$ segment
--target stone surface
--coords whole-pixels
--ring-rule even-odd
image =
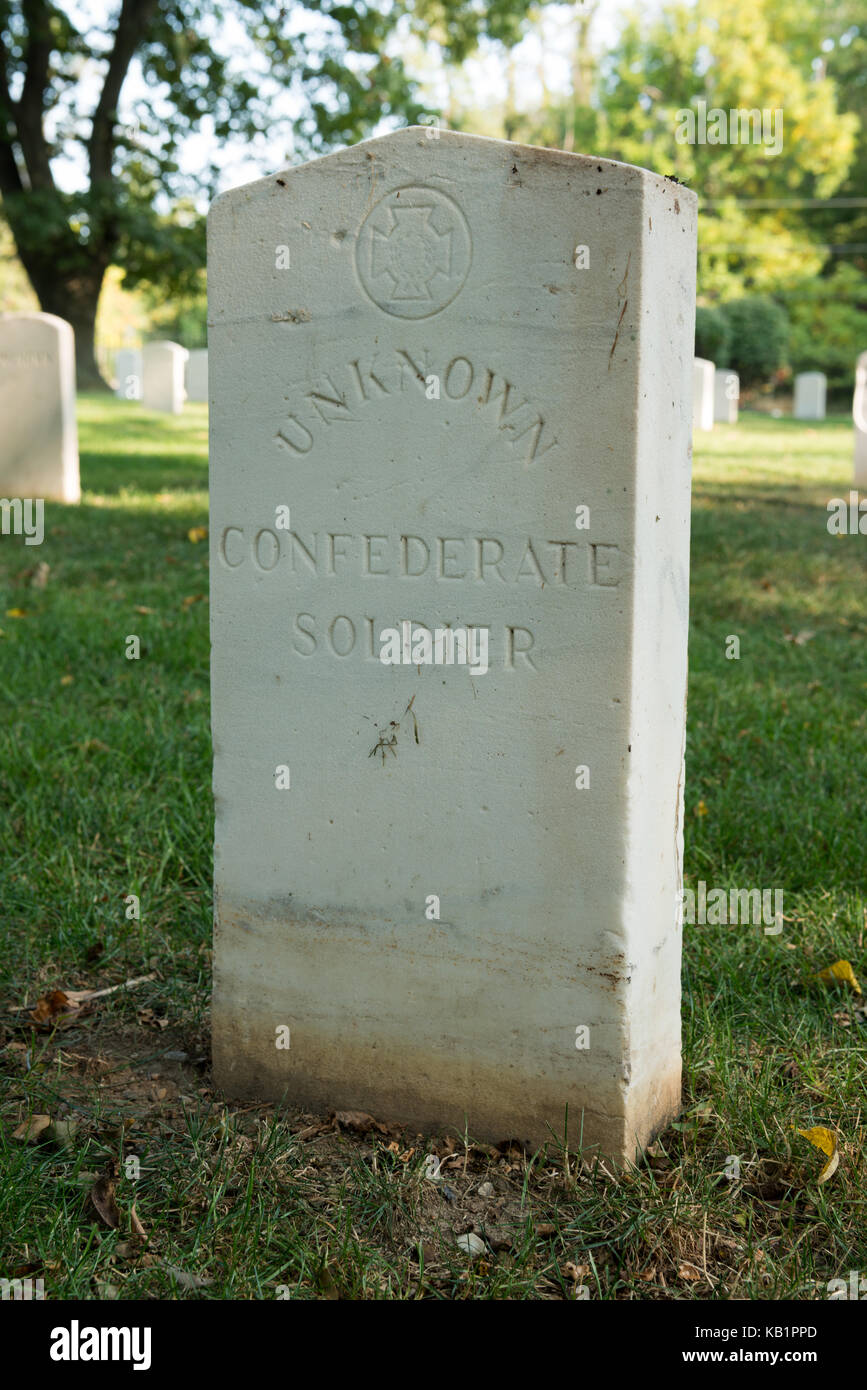
[[[147,408],[176,414],[182,411],[185,396],[184,375],[188,353],[186,349],[174,342],[160,341],[145,344],[142,353],[142,403]]]
[[[810,372],[797,375],[794,382],[794,399],[793,414],[796,419],[824,419],[826,411],[826,376],[820,372]]]
[[[715,370],[714,385],[714,421],[723,423],[736,424],[738,419],[739,391],[739,376],[729,368],[719,368]]]
[[[63,320],[49,314],[0,315],[0,494],[5,498],[55,499],[73,503],[80,501],[79,465],[75,405],[75,361],[73,328]]]
[[[856,364],[856,377],[853,401],[853,418],[855,429],[855,460],[854,481],[856,486],[867,489],[867,350],[859,355]]]
[[[715,414],[715,367],[712,361],[695,357],[693,368],[693,432],[713,429]]]
[[[215,828],[214,1062],[218,1084],[233,1097],[282,1097],[315,1109],[357,1109],[426,1128],[538,1140],[568,1134],[621,1160],[675,1115],[680,1103],[680,888],[687,619],[696,195],[630,165],[413,127],[230,191],[209,212],[212,661]],[[477,625],[489,632],[489,667],[381,663],[379,632],[401,625]]]
[[[190,351],[186,369],[186,389],[187,399],[199,402],[208,402],[208,354],[207,349],[196,349]]]
[[[140,349],[119,349],[115,356],[114,370],[116,381],[115,394],[120,398],[130,400],[140,400],[142,396],[142,353]]]

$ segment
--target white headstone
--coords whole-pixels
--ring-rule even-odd
[[[209,212],[212,672],[216,818],[214,1057],[217,1081],[230,1095],[284,1097],[310,1108],[357,1108],[407,1123],[540,1141],[563,1135],[567,1106],[570,1139],[624,1159],[680,1108],[680,902],[687,619],[696,195],[635,166],[453,133],[412,127],[225,193]]]
[[[0,315],[0,495],[7,499],[55,499],[72,503],[80,501],[79,465],[76,420],[74,335],[71,325],[52,314]]]
[[[714,385],[714,421],[731,424],[737,423],[738,417],[739,391],[739,379],[738,374],[726,368],[719,368],[715,370]]]
[[[695,357],[693,368],[693,432],[713,429],[714,419],[715,366],[712,361]]]
[[[793,413],[795,418],[819,420],[825,418],[826,410],[826,375],[820,372],[810,372],[797,375],[794,382],[794,404]]]
[[[856,486],[867,489],[867,350],[859,355],[856,365],[856,379],[853,403],[853,417],[855,429],[855,472],[854,481]]]
[[[188,400],[200,402],[208,402],[208,354],[207,349],[196,349],[190,351],[186,372],[186,392]]]
[[[128,400],[140,400],[142,396],[142,353],[140,349],[121,349],[116,352],[114,368],[116,380],[115,394],[120,398]]]
[[[142,401],[146,408],[173,413],[180,413],[183,407],[184,395],[184,371],[188,353],[186,349],[173,342],[160,341],[145,344],[142,353]]]

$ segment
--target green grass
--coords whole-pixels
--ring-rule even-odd
[[[112,399],[80,400],[81,506],[48,505],[43,546],[0,539],[0,896],[5,930],[0,1043],[0,1274],[42,1273],[48,1297],[275,1298],[281,1285],[295,1298],[566,1298],[580,1282],[594,1299],[825,1298],[827,1280],[867,1269],[865,1202],[865,1018],[848,986],[811,984],[810,974],[842,957],[867,976],[864,811],[867,716],[867,537],[830,537],[825,504],[851,487],[851,431],[843,417],[814,426],[752,415],[698,439],[694,492],[685,867],[690,886],[782,888],[785,898],[784,932],[770,937],[759,927],[686,926],[684,936],[685,1111],[636,1170],[615,1177],[555,1144],[534,1156],[410,1135],[313,1132],[315,1118],[268,1106],[227,1109],[209,1087],[207,1023],[210,965],[211,822],[206,551],[187,532],[207,525],[206,409],[170,419]],[[88,1017],[52,1032],[33,1032],[19,1008],[52,989],[100,987],[152,973],[145,985],[106,997]],[[116,1163],[121,1230],[100,1223],[87,1198],[96,1174]],[[793,1130],[821,1124],[837,1132],[842,1160],[832,1179],[816,1184],[823,1157]],[[34,1112],[72,1121],[72,1134],[25,1145],[11,1132]],[[489,1255],[473,1264],[456,1248],[455,1236],[472,1228],[489,1238]],[[434,1150],[446,1159],[448,1194],[423,1176],[424,1155]],[[125,660],[127,635],[140,635],[145,661]],[[130,1241],[132,1202],[150,1240]],[[142,921],[125,919],[125,896],[141,897]],[[31,583],[41,562],[51,566],[44,589]],[[139,1157],[141,1177],[126,1177],[124,1160]],[[725,659],[730,636],[740,638],[740,659]]]

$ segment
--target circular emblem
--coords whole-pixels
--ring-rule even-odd
[[[391,191],[372,208],[361,227],[356,244],[356,266],[361,283],[372,301],[387,313],[401,318],[418,319],[435,314],[452,302],[464,284],[470,267],[472,246],[468,223],[458,206],[442,192],[422,186],[410,186]]]

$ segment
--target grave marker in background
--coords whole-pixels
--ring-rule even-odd
[[[739,391],[739,376],[728,368],[719,368],[715,370],[714,383],[714,421],[731,424],[737,423],[738,417]]]
[[[142,403],[147,408],[177,414],[182,411],[185,394],[184,387],[184,371],[188,353],[186,349],[174,342],[160,341],[145,344],[142,350]]]
[[[714,417],[715,365],[711,361],[695,357],[693,368],[693,431],[707,431],[713,429]]]
[[[794,401],[793,412],[794,418],[813,420],[825,419],[826,410],[826,392],[827,382],[825,374],[818,372],[809,372],[796,375],[794,385]]]
[[[186,394],[188,400],[200,402],[208,402],[208,354],[207,349],[195,349],[190,351],[186,369]]]
[[[209,212],[212,667],[215,807],[215,980],[213,1038],[216,1079],[229,1095],[279,1097],[317,1109],[356,1108],[415,1125],[542,1140],[563,1135],[567,1105],[570,1139],[624,1159],[676,1114],[680,1103],[680,912],[696,219],[695,194],[650,172],[610,161],[413,127],[227,192]],[[426,636],[448,627],[489,640],[485,664],[433,663]],[[396,665],[380,660],[387,629],[401,634]]]
[[[140,349],[119,349],[115,356],[114,370],[117,382],[115,392],[119,398],[129,400],[142,400],[142,353]]]
[[[855,429],[855,462],[854,481],[856,486],[867,489],[867,350],[858,357],[856,364],[856,379],[853,403],[853,418]]]
[[[74,335],[71,325],[52,314],[0,315],[0,495],[5,498],[53,499],[73,503],[80,501],[79,465],[75,405],[75,368]]]

